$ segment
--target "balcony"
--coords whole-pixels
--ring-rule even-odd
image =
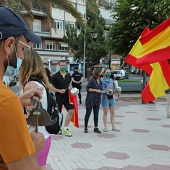
[[[46,17],[46,14],[42,13],[44,12],[38,7],[40,6],[38,6],[33,3],[32,4],[33,5],[30,5],[31,9],[31,13],[32,11],[33,15],[38,16]],[[19,6],[20,11],[24,14],[28,14],[28,12],[25,8],[24,6]],[[49,11],[50,9],[48,6],[46,10]]]
[[[45,37],[49,37],[50,35],[50,28],[46,26],[37,25],[33,25],[32,31],[38,35],[41,36]]]
[[[112,10],[114,9],[115,5],[116,4],[108,2],[105,0],[99,0],[99,6],[101,6],[105,8],[105,9]]]

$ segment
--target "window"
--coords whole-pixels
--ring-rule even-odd
[[[42,44],[34,44],[34,47],[32,48],[37,49],[42,49]]]
[[[69,23],[72,28],[75,28],[75,23]]]
[[[36,32],[41,32],[41,20],[35,19],[34,18],[33,25],[33,31]]]
[[[63,30],[63,21],[59,21],[59,20],[55,22],[56,26],[56,29]]]
[[[68,51],[68,44],[63,42],[59,42],[59,46],[58,47],[59,51]]]
[[[50,41],[45,41],[45,49],[48,50],[55,50],[56,48],[55,41],[52,41],[48,40]]]

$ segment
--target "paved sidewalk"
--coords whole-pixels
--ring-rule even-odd
[[[47,170],[170,170],[170,119],[166,119],[166,109],[165,111],[166,100],[156,100],[154,104],[141,104],[140,94],[122,94],[121,97],[134,97],[134,100],[121,100],[117,102],[116,111],[116,127],[122,131],[120,132],[114,132],[110,130],[108,133],[102,131],[101,135],[93,132],[93,115],[91,115],[89,122],[89,133],[85,134],[84,131],[84,121],[85,109],[84,102],[86,93],[83,93],[83,104],[79,106],[79,120],[80,128],[77,128],[70,124],[69,129],[73,135],[71,138],[64,135],[52,135],[52,143],[48,160]],[[103,131],[102,112],[102,108],[100,109],[99,124],[99,129]],[[111,125],[109,122],[109,114],[108,116],[108,129],[111,129]],[[66,115],[66,111],[64,110],[63,114]]]

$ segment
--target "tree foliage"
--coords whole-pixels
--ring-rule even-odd
[[[140,35],[146,26],[147,26],[151,29],[155,28],[157,26],[165,20],[170,16],[170,1],[168,0],[117,0],[117,3],[115,7],[115,10],[112,16],[115,20],[115,23],[113,24],[112,25],[110,33],[109,47],[111,48],[114,53],[119,54],[124,58],[129,52]]]
[[[66,26],[66,36],[64,37],[64,41],[68,43],[75,55],[74,56],[75,60],[82,60],[84,56],[84,35],[85,33],[86,47],[86,54],[87,64],[88,66],[91,62],[92,65],[97,64],[98,64],[100,59],[106,55],[106,52],[104,40],[104,27],[105,23],[104,19],[101,15],[95,0],[88,0],[86,1],[87,5],[86,13],[87,23],[86,28],[81,26],[78,21],[77,23],[76,21],[76,28],[74,28],[69,25]],[[93,30],[99,30],[99,34],[97,39],[95,42],[92,38],[89,32]],[[93,8],[90,8],[90,6],[93,6]]]
[[[66,0],[0,0],[0,5],[3,5],[8,7],[12,9],[18,13],[22,16],[22,9],[25,9],[31,17],[33,19],[34,16],[31,10],[32,9],[32,5],[35,6],[45,14],[47,15],[47,16],[51,21],[53,24],[53,18],[48,7],[52,5],[52,6],[56,6],[61,9],[64,10],[69,13],[73,16],[82,24],[84,24],[84,19],[81,13],[76,10],[74,6],[70,1]]]

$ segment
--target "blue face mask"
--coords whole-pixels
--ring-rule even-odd
[[[15,72],[14,68],[11,66],[7,66],[6,70],[4,74],[4,75],[9,76],[13,76]]]
[[[21,58],[17,58],[17,69],[19,72],[20,68],[20,67],[22,63],[22,59]]]

